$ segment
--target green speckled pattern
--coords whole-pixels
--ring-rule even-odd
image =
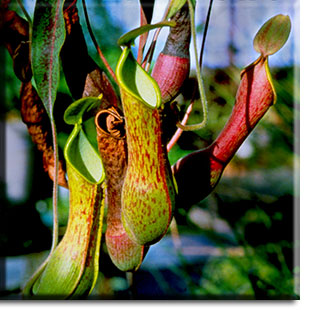
[[[159,240],[166,232],[171,221],[175,202],[175,189],[173,183],[170,166],[167,156],[166,147],[162,138],[162,124],[160,111],[157,109],[151,109],[122,89],[121,92],[126,128],[126,134],[128,149],[128,166],[122,191],[122,222],[130,238],[134,241],[140,244],[152,244]]]

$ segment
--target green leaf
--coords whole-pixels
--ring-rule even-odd
[[[32,40],[32,65],[34,78],[36,83],[39,95],[43,103],[50,118],[52,118],[53,107],[56,97],[57,89],[59,81],[59,54],[65,39],[65,27],[63,15],[63,4],[64,0],[37,0],[34,13]]]
[[[43,103],[51,122],[52,135],[53,139],[54,163],[54,172],[55,178],[53,184],[53,238],[51,252],[53,252],[58,242],[58,218],[57,214],[58,184],[58,154],[58,146],[57,141],[56,128],[53,116],[53,108],[56,97],[59,80],[59,54],[62,46],[65,40],[65,27],[63,15],[63,6],[64,0],[37,0],[34,13],[34,18],[32,27],[31,46],[31,59],[33,75],[37,88],[38,94]]]
[[[161,104],[161,93],[159,87],[157,83],[138,63],[133,56],[130,48],[125,47],[121,55],[116,68],[116,75],[120,85],[122,89],[123,88],[134,97],[140,101],[141,101],[147,106],[151,108],[159,108]]]
[[[64,119],[67,124],[73,125],[77,123],[81,123],[82,122],[82,118],[84,113],[87,112],[94,107],[98,105],[100,105],[101,101],[99,97],[84,97],[72,103],[66,110],[64,114]]]
[[[150,24],[144,25],[140,27],[134,29],[121,36],[117,42],[118,45],[123,46],[128,46],[133,44],[135,39],[142,34],[149,31],[153,29],[168,26],[173,27],[177,24],[173,21],[164,21],[159,23],[151,25]]]
[[[255,36],[253,44],[256,51],[262,54],[263,57],[266,57],[275,53],[283,47],[287,40],[289,36],[291,28],[291,22],[289,16],[284,15],[280,14],[273,17],[266,22],[259,30]]]
[[[101,158],[97,151],[90,142],[83,129],[81,124],[76,124],[73,131],[68,139],[64,152],[65,158],[81,176],[85,178],[89,182],[93,184],[98,184],[102,182],[104,178],[104,170]]]
[[[167,15],[167,19],[168,19],[175,15],[177,11],[181,9],[186,2],[186,0],[171,0],[169,4]]]

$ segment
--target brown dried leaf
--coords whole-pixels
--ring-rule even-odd
[[[23,83],[21,89],[21,114],[23,122],[27,125],[29,133],[31,137],[34,144],[36,144],[39,151],[42,152],[43,160],[43,166],[44,170],[48,173],[51,179],[54,180],[54,158],[52,144],[52,140],[50,126],[50,122],[44,107],[35,90],[30,82],[26,83]],[[68,188],[67,182],[65,176],[65,168],[63,160],[60,160],[59,165],[59,172],[58,179],[59,185]]]
[[[86,78],[83,94],[83,97],[97,97],[101,94],[103,95],[101,108],[104,109],[112,106],[117,108],[119,104],[119,100],[112,85],[109,80],[106,74],[97,68],[88,74]]]

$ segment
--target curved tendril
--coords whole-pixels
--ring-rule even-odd
[[[201,123],[190,125],[183,125],[180,123],[177,124],[178,127],[185,131],[189,131],[202,129],[206,124],[207,122],[207,113],[208,115],[207,106],[207,101],[202,79],[199,62],[198,54],[197,49],[197,45],[195,27],[195,19],[194,14],[195,14],[193,5],[191,1],[192,0],[187,0],[187,1],[189,8],[190,13],[191,29],[194,47],[194,51],[196,67],[196,72],[197,76],[198,84],[201,100],[202,109],[203,115],[203,119]]]

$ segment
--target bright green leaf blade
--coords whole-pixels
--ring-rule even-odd
[[[65,39],[65,27],[63,15],[63,4],[64,0],[37,0],[34,13],[32,40],[31,46],[32,48],[32,66],[34,78],[37,86],[38,93],[45,107],[50,118],[52,118],[53,107],[56,97],[57,89],[59,81],[59,54]]]
[[[186,2],[186,0],[171,0],[169,4],[167,15],[167,19],[168,19],[175,15],[177,11],[179,11],[183,6]]]
[[[159,87],[155,80],[142,68],[134,58],[131,51],[129,47],[125,47],[117,65],[116,71],[116,75],[121,87],[131,94],[133,96],[144,103],[145,105],[154,109],[160,107],[161,103],[161,95]]]
[[[100,155],[97,152],[89,141],[83,130],[81,125],[76,124],[73,131],[68,139],[64,152],[65,158],[79,174],[83,177],[89,182],[93,184],[98,184],[102,182],[104,178],[104,170]]]
[[[66,110],[64,114],[64,119],[67,124],[73,125],[82,121],[83,114],[88,111],[92,108],[98,105],[100,105],[101,101],[98,97],[85,97],[83,98],[78,100],[72,103]]]
[[[253,44],[256,51],[260,53],[265,57],[273,54],[280,50],[286,42],[289,36],[291,28],[291,22],[289,16],[279,14],[273,17],[266,22],[260,29],[255,36]]]
[[[122,36],[121,36],[117,42],[118,45],[123,46],[127,45],[132,45],[135,39],[142,34],[151,30],[157,28],[168,26],[173,27],[175,26],[175,22],[171,21],[165,21],[155,24],[151,25],[149,24],[136,28],[128,32]]]

